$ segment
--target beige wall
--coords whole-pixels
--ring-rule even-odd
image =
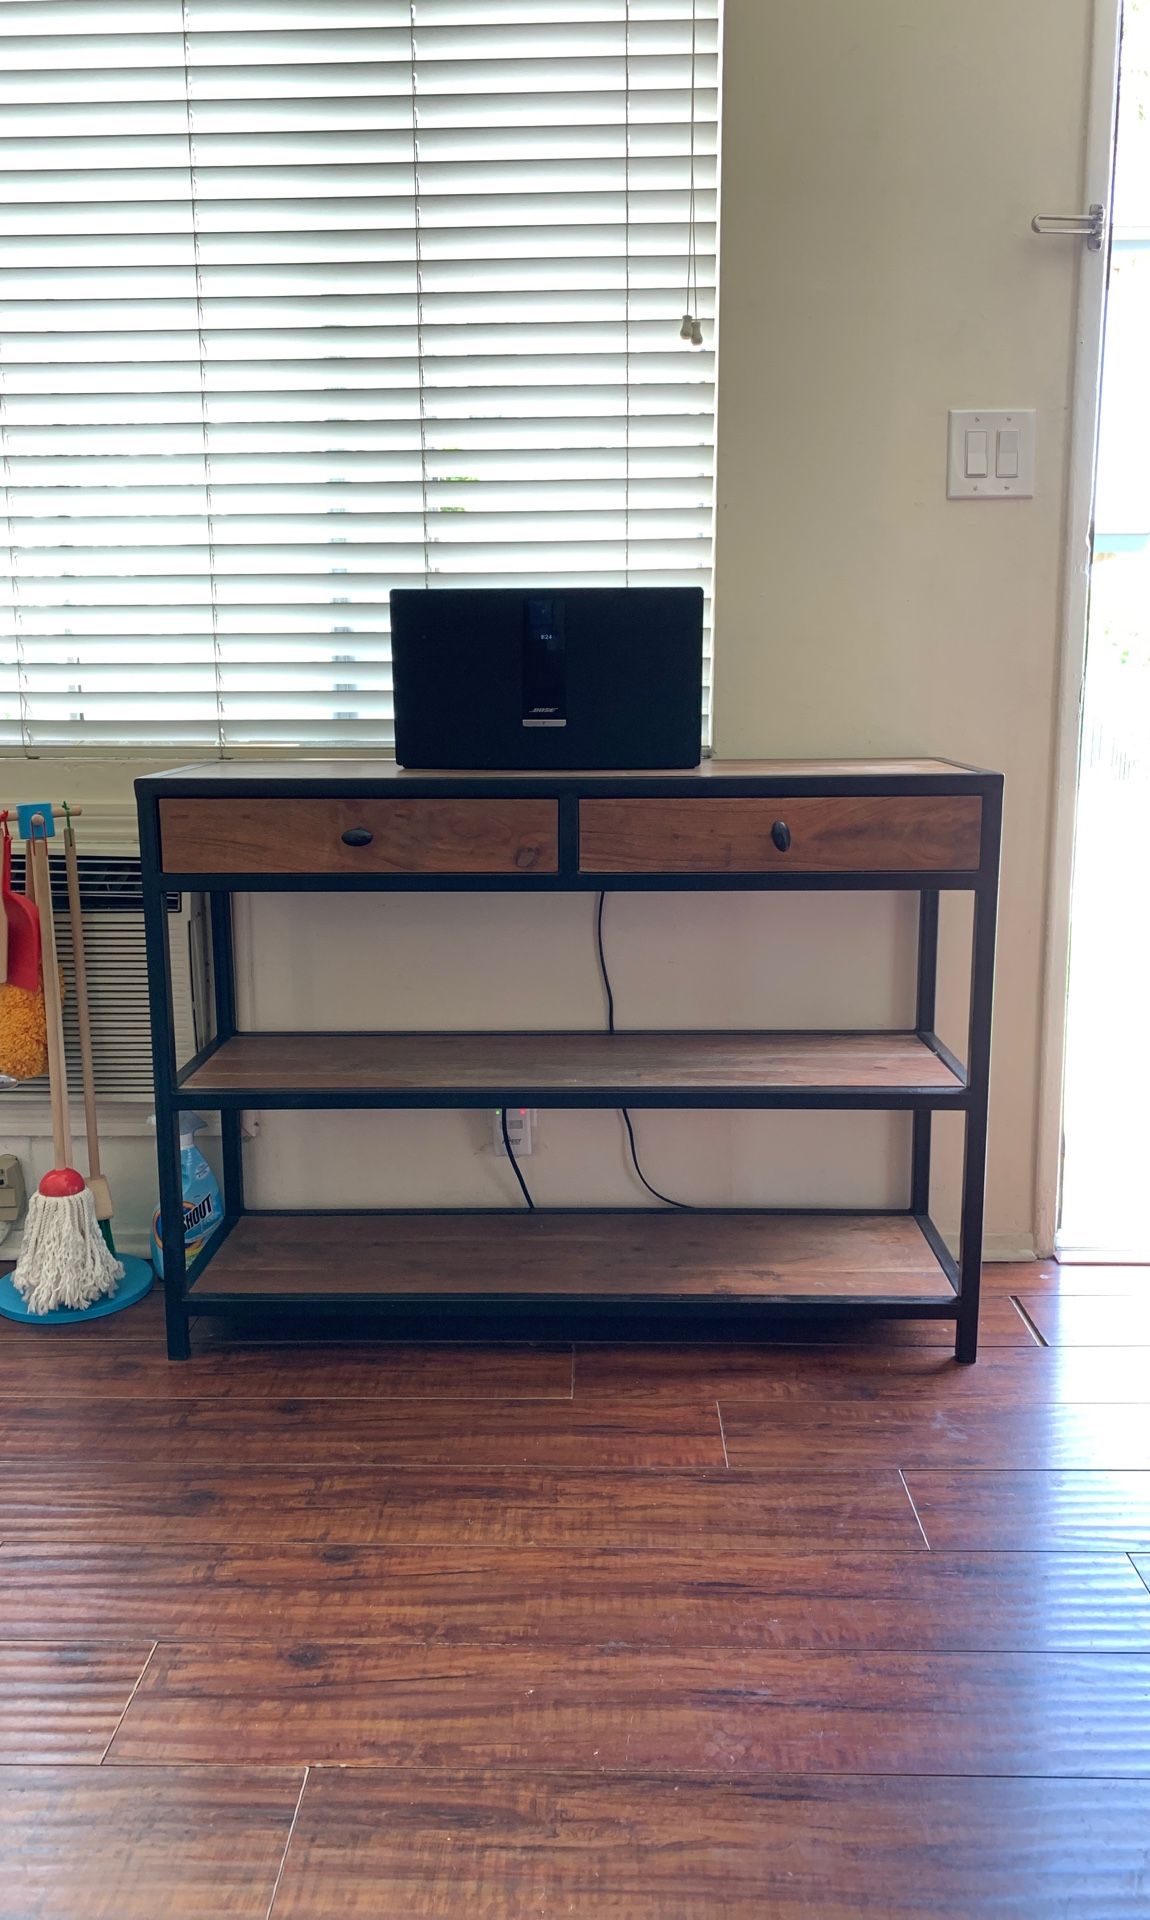
[[[1076,248],[1033,239],[1030,214],[1078,204],[1090,6],[1079,0],[727,0],[717,555],[717,751],[727,755],[940,753],[1005,770],[1007,819],[988,1216],[990,1250],[1022,1253],[1032,1244],[1036,1076]],[[250,906],[246,1006],[259,1024],[598,1024],[589,900],[341,899],[296,903],[265,896]],[[890,897],[614,899],[609,932],[623,1019],[641,1025],[904,1021],[911,1011],[909,904]],[[646,1115],[638,1127],[655,1182],[694,1200],[901,1201],[905,1122],[873,1116]],[[256,1203],[479,1201],[511,1198],[480,1115],[268,1116],[251,1156]],[[1038,408],[1038,491],[1031,502],[947,503],[944,491],[946,410],[975,404]],[[546,1115],[532,1177],[548,1203],[633,1200],[615,1115]],[[122,762],[97,776],[72,768],[69,787],[125,796],[133,767]],[[49,768],[7,764],[3,792],[43,793]],[[937,1202],[944,1221],[954,1218],[953,1156]],[[952,1038],[959,981],[947,998]]]
[[[1030,235],[1033,212],[1078,207],[1091,18],[1090,0],[802,0],[802,5],[729,0],[726,23],[722,315],[717,544],[717,748],[723,754],[936,752],[1005,771],[1006,818],[988,1205],[991,1244],[1024,1245],[1032,1234],[1037,1060],[1077,248]],[[1037,491],[1032,502],[946,502],[944,481],[947,408],[978,405],[1038,408]]]

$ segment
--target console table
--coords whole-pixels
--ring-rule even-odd
[[[958,1359],[976,1358],[1002,776],[935,759],[896,761],[711,762],[687,772],[470,774],[406,772],[387,762],[207,763],[137,780],[153,1034],[160,1203],[165,1223],[182,1218],[178,1138],[181,1109],[220,1112],[225,1223],[189,1268],[178,1233],[164,1235],[168,1352],[186,1358],[192,1317],[286,1309],[365,1314],[391,1332],[654,1331],[666,1338],[712,1329],[760,1334],[767,1323],[855,1312],[954,1320]],[[867,1032],[275,1033],[237,1030],[230,902],[235,891],[577,891],[620,890],[910,890],[918,895],[917,1001],[913,1028]],[[514,1106],[907,1110],[913,1115],[906,1209],[893,1211],[752,1209],[521,1210],[276,1213],[245,1208],[241,1110]],[[214,1037],[189,1061],[175,1057],[166,900],[175,891],[203,891],[210,899]],[[973,944],[966,1060],[958,1060],[934,1034],[940,891],[973,894]],[[932,1112],[965,1116],[960,1253],[954,1259],[929,1216]]]

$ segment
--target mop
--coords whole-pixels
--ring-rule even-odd
[[[115,1258],[116,1249],[111,1226],[113,1204],[109,1183],[102,1173],[99,1144],[94,1062],[78,858],[71,810],[65,801],[62,809],[65,819],[64,846],[77,1021],[79,1035],[89,1172],[87,1181],[105,1242]]]
[[[72,1167],[61,994],[55,938],[47,844],[42,818],[37,829],[35,821],[27,846],[42,939],[42,967],[53,1134],[54,1165],[29,1200],[21,1254],[10,1280],[31,1314],[41,1317],[61,1309],[84,1309],[115,1293],[125,1269],[108,1248],[100,1229],[93,1194],[81,1174]]]

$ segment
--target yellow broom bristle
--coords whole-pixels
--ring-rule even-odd
[[[45,1003],[42,990],[33,991],[4,983],[0,988],[0,1079],[22,1081],[43,1076],[48,1070]]]

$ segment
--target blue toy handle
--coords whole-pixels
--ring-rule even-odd
[[[55,837],[54,811],[51,803],[31,803],[18,806],[16,810],[19,835],[26,840],[33,838],[33,821],[38,814],[44,823],[35,828],[35,837]]]

